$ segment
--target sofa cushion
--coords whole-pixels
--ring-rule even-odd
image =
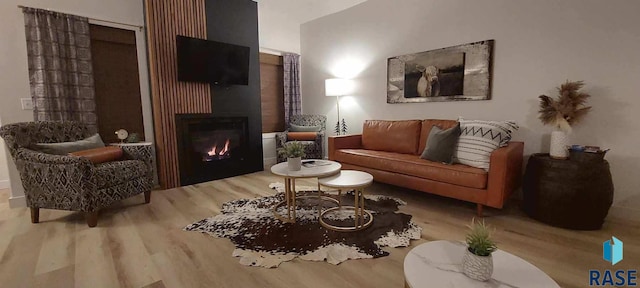
[[[519,128],[515,121],[508,120],[506,121],[499,121],[477,120],[466,120],[461,117],[459,117],[458,121],[461,125],[461,129],[465,130],[469,130],[468,134],[489,134],[493,141],[498,141],[501,147],[507,146],[512,137],[512,134],[516,132]],[[492,131],[489,133],[488,131]]]
[[[443,130],[451,128],[457,125],[459,123],[455,120],[450,120],[430,119],[426,119],[422,121],[421,128],[419,144],[419,150],[417,151],[422,151],[426,148],[426,144],[428,140],[428,137],[433,126],[436,126]]]
[[[418,155],[419,138],[421,126],[421,120],[415,120],[391,121],[379,120],[366,120],[363,126],[362,139],[363,148],[370,150],[383,151]]]
[[[461,131],[459,124],[451,128],[444,130],[436,126],[433,126],[428,138],[426,147],[420,157],[422,159],[448,164],[453,163],[453,156]]]
[[[394,172],[441,182],[478,189],[485,189],[487,184],[488,173],[482,169],[475,168],[459,164],[448,165],[427,160],[421,159],[416,155],[360,149],[342,149],[335,152],[335,160],[342,163],[356,165],[386,171]]]
[[[454,157],[454,162],[465,164],[470,166],[484,169],[488,171],[490,167],[490,158],[492,152],[502,146],[506,146],[511,138],[511,134],[517,130],[518,126],[512,121],[492,121],[470,120],[464,120],[460,117],[461,133]]]
[[[148,168],[144,162],[139,160],[126,160],[120,161],[107,162],[95,165],[94,170],[94,176],[95,174],[98,189],[125,183],[136,178],[145,176]]]

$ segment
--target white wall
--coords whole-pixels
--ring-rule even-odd
[[[4,150],[5,148],[4,142],[0,137],[0,189],[4,189],[9,188],[10,183],[9,180],[9,174],[7,162],[7,158]],[[0,127],[2,124],[2,119],[0,119]]]
[[[335,77],[352,77],[358,85],[356,93],[341,103],[341,113],[353,133],[360,131],[364,119],[414,119],[433,118],[456,119],[459,115],[471,119],[514,119],[522,126],[514,138],[525,142],[525,154],[548,151],[548,141],[551,128],[543,126],[537,119],[538,96],[543,94],[556,96],[554,88],[566,80],[584,80],[593,110],[573,132],[572,143],[596,145],[613,149],[607,154],[615,185],[615,206],[640,207],[640,179],[637,175],[640,170],[640,131],[637,113],[640,109],[640,52],[640,19],[636,16],[640,8],[640,1],[628,0],[601,1],[597,0],[489,0],[479,1],[457,0],[371,0],[350,9],[303,24],[301,30],[303,110],[307,113],[328,114],[330,124],[336,119],[334,100],[324,96],[324,79]],[[495,38],[495,47],[492,100],[486,101],[448,102],[408,104],[386,104],[386,58],[477,41]]]
[[[9,188],[10,184],[9,179],[9,174],[7,162],[7,155],[5,154],[4,147],[4,141],[0,140],[0,145],[2,145],[2,147],[0,150],[0,189],[4,189]]]
[[[258,1],[259,37],[259,42],[261,49],[265,48],[279,51],[300,53],[300,25],[294,17],[287,17],[287,11],[281,10],[282,7],[278,5],[269,5],[274,2],[266,1]]]
[[[259,39],[261,51],[269,53],[278,52],[292,52],[300,54],[300,25],[306,22],[344,9],[365,1],[366,0],[306,0],[302,1],[298,0],[257,0],[258,4],[259,30]]]
[[[0,18],[3,22],[0,26],[0,56],[0,75],[0,116],[4,124],[33,120],[32,110],[21,110],[19,98],[29,98],[30,96],[27,62],[26,44],[23,15],[17,5],[48,9],[82,16],[126,23],[136,25],[144,25],[143,6],[142,1],[119,0],[102,1],[96,0],[58,0],[54,1],[42,0],[5,0],[0,2]],[[141,75],[141,88],[146,137],[153,140],[150,99],[149,93],[144,34],[138,31],[136,35],[138,38],[139,68]],[[8,160],[12,192],[11,205],[19,205],[24,195],[19,176],[12,161]],[[6,158],[10,159],[10,155],[6,154]],[[104,23],[94,22],[102,25]],[[0,168],[0,172],[5,168]],[[0,158],[0,167],[2,163]]]

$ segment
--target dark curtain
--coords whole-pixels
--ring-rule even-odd
[[[25,25],[28,55],[28,61],[31,91],[34,107],[34,117],[35,121],[48,120],[67,120],[76,121],[86,124],[93,133],[97,131],[94,87],[88,18],[33,8],[24,8]]]
[[[300,81],[300,55],[292,53],[283,53],[284,87],[284,98],[285,118],[285,122],[288,128],[290,118],[292,115],[301,115],[301,104]]]

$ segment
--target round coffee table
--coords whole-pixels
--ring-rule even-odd
[[[282,162],[271,167],[271,172],[276,175],[282,176],[285,181],[285,200],[274,206],[273,211],[275,217],[284,222],[294,223],[296,216],[295,207],[296,209],[296,199],[301,197],[296,197],[295,184],[295,180],[299,178],[318,178],[330,176],[339,173],[342,166],[338,162],[327,160],[309,159],[307,160],[303,160],[303,165],[300,171],[289,171],[287,162]],[[285,205],[286,205],[287,212],[285,216],[281,215],[277,212],[277,209]],[[318,198],[321,198],[322,193],[318,184]],[[313,166],[309,165],[305,166],[304,162],[313,161]],[[326,199],[337,203],[337,200],[327,197]]]
[[[412,249],[404,259],[405,286],[410,288],[429,287],[536,287],[545,288],[560,287],[557,283],[537,267],[518,257],[499,249],[493,253],[494,272],[491,279],[486,282],[477,281],[467,277],[462,273],[461,262],[467,246],[464,243],[440,240],[422,244]]]
[[[373,215],[364,209],[364,188],[370,185],[373,181],[373,176],[368,173],[354,170],[344,170],[339,173],[329,177],[321,178],[318,180],[319,186],[323,186],[338,189],[338,197],[339,199],[343,189],[354,189],[354,206],[343,206],[339,202],[339,206],[327,209],[320,214],[319,221],[322,226],[328,229],[336,231],[355,231],[364,229],[370,226],[373,221]],[[342,227],[329,224],[323,220],[323,216],[334,211],[338,211],[344,209],[354,210],[354,226],[350,227]],[[368,219],[365,223],[366,217]]]

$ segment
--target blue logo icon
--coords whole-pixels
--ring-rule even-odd
[[[589,272],[589,285],[597,287],[625,287],[630,286],[635,288],[638,284],[637,280],[638,278],[638,274],[636,269],[628,269],[626,270],[622,269],[613,271],[608,269],[603,271],[592,269]],[[623,242],[612,235],[612,239],[603,242],[603,259],[614,265],[623,260]]]
[[[603,242],[603,259],[609,262],[614,265],[623,260],[623,242],[616,238],[617,237],[612,236],[612,239],[607,241]]]

